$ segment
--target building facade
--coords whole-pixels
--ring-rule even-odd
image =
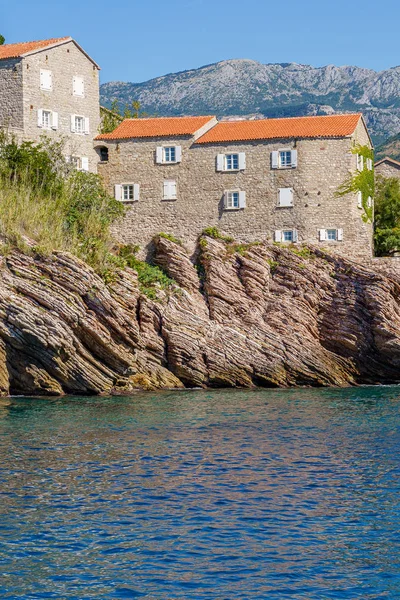
[[[127,214],[114,228],[115,235],[122,243],[135,243],[146,249],[154,235],[162,231],[179,237],[190,248],[194,248],[197,237],[205,227],[216,226],[222,232],[244,242],[268,240],[283,243],[308,243],[325,247],[357,260],[370,259],[373,251],[371,222],[366,222],[362,200],[356,192],[338,198],[336,191],[345,180],[364,168],[373,169],[372,161],[361,161],[356,152],[357,146],[372,146],[363,118],[359,114],[299,118],[217,122],[214,117],[187,117],[125,120],[113,133],[98,136],[94,143],[101,158],[99,171],[110,193],[127,205]]]
[[[100,120],[99,93],[99,67],[72,38],[66,37],[34,42],[0,45],[0,127],[4,128],[21,140],[30,140],[36,142],[44,135],[54,140],[64,139],[65,143],[65,154],[79,169],[97,172],[98,156],[93,147],[93,139],[98,135]]]
[[[381,175],[387,178],[400,178],[400,162],[389,157],[386,157],[376,162],[375,167],[375,173]]]

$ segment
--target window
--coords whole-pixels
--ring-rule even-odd
[[[79,115],[71,115],[71,131],[78,134],[89,134],[89,118]]]
[[[232,171],[245,170],[246,166],[246,156],[244,152],[243,153],[225,154],[217,154],[217,171]]]
[[[279,151],[279,167],[282,168],[290,168],[291,166],[291,154],[292,154],[290,150],[285,150],[283,151]]]
[[[161,146],[156,148],[156,162],[159,164],[168,164],[177,163],[181,162],[182,158],[182,146],[171,146],[165,147]]]
[[[75,116],[75,132],[78,133],[84,133],[84,118],[79,116]]]
[[[38,127],[45,129],[58,129],[58,113],[53,111],[40,109],[39,108],[37,116],[37,123]]]
[[[115,195],[115,199],[124,202],[133,202],[139,200],[139,193],[140,189],[139,184],[129,183],[124,184],[117,184],[114,189]]]
[[[279,188],[278,193],[278,207],[292,207],[293,205],[293,189],[291,188]]]
[[[167,200],[176,199],[177,197],[177,186],[176,181],[164,181],[163,188],[163,199]]]
[[[373,168],[373,162],[371,158],[367,158],[366,161],[366,165],[368,170],[372,170]]]
[[[357,169],[360,171],[362,171],[364,167],[364,159],[362,155],[357,154]]]
[[[48,129],[52,128],[51,127],[51,111],[43,110],[42,113],[42,127]]]
[[[52,72],[49,70],[40,70],[40,89],[42,90],[51,91],[52,89]]]
[[[241,209],[246,208],[246,192],[237,190],[233,190],[224,192],[224,209],[229,210]]]
[[[67,157],[67,162],[71,163],[76,170],[84,171],[88,171],[89,169],[89,161],[88,157],[68,156]]]
[[[74,76],[73,79],[73,95],[76,96],[83,97],[84,95],[84,81],[83,77]]]
[[[237,154],[227,154],[225,157],[225,166],[226,170],[238,170],[239,168],[239,155]]]
[[[227,192],[226,195],[226,201],[225,208],[230,209],[234,209],[239,208],[239,191],[233,191],[231,192]]]
[[[80,158],[76,156],[71,156],[70,158],[70,162],[75,168],[75,169],[79,170],[80,168]]]
[[[164,162],[176,162],[176,149],[173,145],[173,147],[164,147],[163,152],[164,150]]]
[[[100,160],[103,162],[107,162],[109,159],[109,151],[107,147],[101,147],[99,150]]]
[[[274,169],[282,169],[297,168],[297,150],[293,149],[284,149],[271,152],[271,167]]]
[[[320,229],[319,232],[319,237],[320,241],[343,241],[343,229],[330,228],[328,229]]]
[[[274,236],[275,242],[279,242],[294,243],[298,241],[298,233],[296,229],[291,229],[289,230],[276,230]]]

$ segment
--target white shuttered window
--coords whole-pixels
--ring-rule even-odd
[[[49,70],[41,69],[40,72],[40,88],[41,90],[50,91],[53,89],[52,80],[52,72]]]
[[[279,188],[278,193],[278,207],[292,207],[293,205],[293,189],[291,188]]]
[[[172,200],[177,198],[177,186],[176,181],[168,180],[163,182],[163,199],[166,200]]]
[[[75,76],[73,78],[73,94],[74,96],[83,97],[84,95],[84,81],[83,77]]]

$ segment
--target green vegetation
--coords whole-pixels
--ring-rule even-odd
[[[279,264],[278,262],[272,259],[267,259],[268,265],[269,263],[271,273],[273,274],[276,270],[278,268]]]
[[[341,197],[347,194],[361,192],[363,214],[362,217],[365,223],[371,223],[373,219],[373,209],[368,200],[374,198],[375,188],[374,169],[369,170],[367,167],[367,159],[374,160],[374,151],[367,146],[361,146],[359,145],[352,148],[352,153],[363,157],[363,169],[354,175],[349,175],[348,177],[338,189],[336,193],[336,197]]]
[[[158,238],[159,237],[166,239],[179,245],[182,245],[182,241],[177,238],[171,234],[161,232],[158,234]]]
[[[4,36],[0,34],[0,47],[2,44],[3,46],[5,42],[5,38]]]
[[[45,139],[39,144],[24,142],[20,144],[2,134],[0,138],[0,234],[11,244],[28,252],[27,238],[36,242],[36,252],[48,254],[54,251],[68,251],[85,261],[107,280],[123,263],[119,257],[112,253],[113,243],[109,229],[113,221],[125,214],[123,205],[107,195],[98,176],[87,172],[78,172],[65,161],[62,142],[52,143]]]
[[[375,231],[374,236],[375,248],[375,252],[377,256],[391,255],[395,252],[400,250],[400,180],[396,178],[385,178],[379,175],[376,179],[375,210]]]
[[[208,227],[203,230],[202,234],[212,238],[220,240],[228,243],[232,243],[234,241],[232,237],[228,236],[225,236],[220,233],[217,227]]]
[[[125,103],[121,105],[120,101],[114,99],[111,104],[111,109],[107,109],[103,108],[101,112],[102,114],[102,121],[100,131],[103,134],[112,132],[121,122],[124,119],[133,119],[146,116],[146,114],[140,110],[140,103],[136,101],[129,103]]]
[[[309,259],[311,258],[315,258],[314,254],[313,254],[307,246],[299,247],[293,246],[295,245],[291,245],[287,248],[290,250],[295,254],[300,257]]]
[[[165,274],[161,268],[137,259],[136,254],[138,250],[137,246],[128,245],[120,248],[119,253],[119,257],[123,259],[125,265],[135,270],[138,274],[139,288],[141,292],[152,300],[156,300],[158,290],[163,290],[168,291],[172,285],[176,285],[176,282]]]

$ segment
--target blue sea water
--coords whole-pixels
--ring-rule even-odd
[[[115,599],[138,598],[165,599],[372,599],[400,599],[399,507],[400,387],[237,391],[224,390],[141,393],[132,397],[40,399],[18,398],[0,400],[0,598]]]

